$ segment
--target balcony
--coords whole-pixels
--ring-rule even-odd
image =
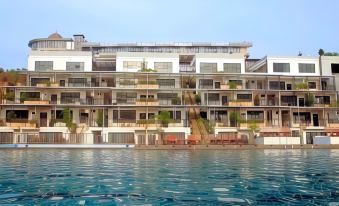
[[[138,81],[137,86],[138,89],[159,89],[159,84],[155,81]]]
[[[231,90],[234,89],[232,90],[236,89],[238,90],[242,89],[242,85],[238,85],[228,84],[221,84],[220,87],[220,89],[225,90]]]
[[[196,71],[196,70],[195,66],[185,65],[179,65],[180,72],[187,73],[185,72],[190,73],[195,73]]]
[[[239,125],[241,129],[242,128],[248,128],[252,125],[255,124],[258,128],[262,128],[265,127],[264,120],[265,119],[256,119],[254,120],[241,120]]]
[[[135,103],[137,106],[159,106],[159,100],[155,99],[137,99]]]
[[[47,105],[49,104],[49,100],[42,100],[38,98],[30,98],[23,100],[24,101],[20,100],[24,103],[22,104],[37,105]]]
[[[253,106],[253,102],[252,101],[238,100],[231,100],[230,102],[229,100],[228,106],[238,107],[240,106],[244,107]]]
[[[6,124],[5,125],[5,126],[10,127],[14,129],[19,129],[23,128],[28,129],[33,129],[37,128],[37,121],[33,120],[23,119],[10,119],[12,120],[7,120]]]

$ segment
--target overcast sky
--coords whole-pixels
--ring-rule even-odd
[[[186,0],[170,0],[166,1],[156,0],[97,0],[93,1],[77,0],[56,0],[52,1],[42,0],[0,0],[0,42],[1,46],[0,55],[0,67],[9,68],[26,67],[29,49],[27,45],[29,40],[36,38],[43,38],[56,31],[65,37],[71,37],[76,33],[85,34],[87,41],[114,42],[230,42],[248,41],[253,43],[250,53],[252,58],[260,58],[267,54],[280,55],[297,55],[300,50],[305,55],[317,55],[318,48],[322,48],[326,51],[339,51],[339,0],[333,0]]]

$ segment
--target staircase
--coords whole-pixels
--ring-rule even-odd
[[[204,135],[208,135],[208,131],[202,121],[198,121],[200,117],[200,109],[195,107],[191,107],[190,109],[189,107],[189,119],[192,135],[195,135],[196,137],[200,137],[201,140],[203,140]],[[185,98],[187,103],[188,101],[190,105],[196,105],[196,104],[193,92],[191,92],[186,94]]]

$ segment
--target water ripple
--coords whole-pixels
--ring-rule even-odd
[[[60,149],[50,150],[0,150],[0,205],[137,205],[283,205],[335,205],[339,200],[339,150],[262,150],[222,151],[170,151],[104,150],[64,150]]]

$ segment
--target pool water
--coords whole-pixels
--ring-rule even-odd
[[[112,150],[108,149],[45,149],[2,149],[0,153],[0,205],[328,205],[332,206],[339,205],[339,150],[248,150],[214,151],[164,150],[158,151],[152,150],[144,151],[121,149]]]

